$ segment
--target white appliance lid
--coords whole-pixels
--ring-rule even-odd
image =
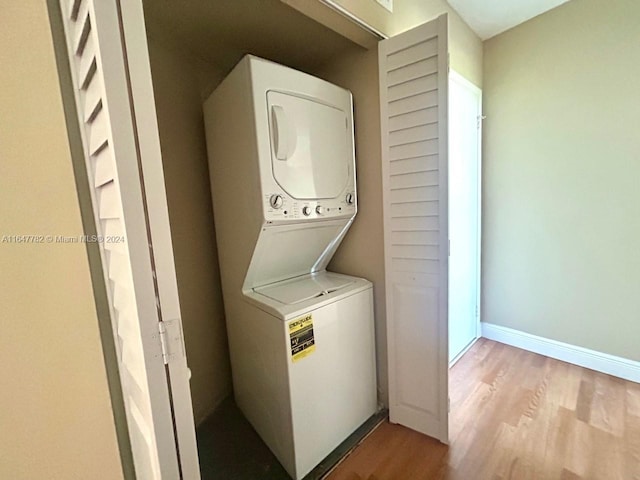
[[[267,91],[273,175],[277,183],[293,198],[306,200],[335,198],[343,192],[349,179],[349,165],[354,156],[349,150],[349,132],[346,112],[336,107],[330,106],[311,99],[275,91]]]
[[[328,272],[322,272],[312,275],[283,281],[270,285],[254,289],[255,292],[287,305],[295,304],[339,290],[353,283],[353,279],[335,275]]]
[[[245,278],[243,288],[251,289],[318,271],[323,270],[335,251],[336,243],[340,241],[350,223],[349,219],[340,218],[336,220],[310,222],[297,224],[272,225],[262,228]]]

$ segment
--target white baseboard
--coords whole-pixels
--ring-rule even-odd
[[[482,322],[482,337],[529,351],[617,377],[640,383],[640,362],[635,361],[556,341],[498,325]]]

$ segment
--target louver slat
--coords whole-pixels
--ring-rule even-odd
[[[437,80],[438,78],[436,74],[431,74],[408,81],[389,88],[388,91],[388,97],[390,102],[391,102],[414,95],[418,93],[431,91],[437,89]]]
[[[388,86],[391,87],[425,76],[437,73],[437,57],[433,57],[428,59],[415,62],[403,68],[401,68],[388,72],[387,76]]]
[[[112,182],[115,178],[115,165],[111,150],[108,148],[100,149],[97,154],[93,156],[94,180],[94,186],[97,188],[102,186],[109,182]]]
[[[73,21],[77,20],[77,18],[78,14],[82,0],[69,0],[69,5],[68,9],[69,13],[69,18]]]
[[[84,2],[80,7],[78,14],[78,19],[75,25],[76,29],[73,45],[75,54],[78,55],[82,55],[91,30],[91,24],[88,6],[89,2]]]
[[[99,218],[103,220],[106,219],[113,219],[121,217],[121,205],[119,199],[119,193],[116,184],[113,182],[109,182],[99,188],[97,192],[99,209]]]
[[[406,128],[390,133],[390,146],[394,146],[427,140],[436,139],[438,135],[438,126],[436,122],[429,124]]]
[[[414,111],[397,115],[389,118],[388,121],[388,127],[390,132],[393,132],[407,128],[411,128],[416,126],[434,123],[438,121],[438,110],[436,106],[422,110]]]

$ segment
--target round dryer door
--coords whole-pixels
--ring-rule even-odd
[[[350,147],[350,133],[348,129],[347,112],[309,99],[279,92],[269,91],[267,97],[269,117],[273,174],[277,183],[293,198],[306,200],[335,198],[343,193],[349,179],[350,166],[353,162],[353,153]]]

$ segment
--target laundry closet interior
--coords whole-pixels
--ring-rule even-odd
[[[143,3],[170,223],[188,366],[191,372],[190,388],[196,425],[201,425],[199,439],[202,444],[203,429],[220,428],[210,425],[221,416],[238,415],[231,403],[232,385],[211,196],[202,104],[245,54],[251,54],[321,78],[352,91],[355,110],[355,138],[358,209],[356,219],[330,265],[328,270],[366,278],[379,288],[383,278],[382,209],[380,194],[380,125],[376,37],[363,30],[362,35],[370,36],[371,49],[364,48],[278,0],[206,2],[173,2],[147,0]],[[385,352],[382,295],[376,291],[374,295],[378,352]],[[385,372],[386,359],[378,353],[378,385],[386,385]],[[238,215],[247,213],[237,209],[237,199],[228,198],[228,207]],[[206,463],[207,452],[204,445],[199,445],[201,464]],[[248,450],[245,461],[254,463]],[[233,431],[224,434],[233,439]]]

